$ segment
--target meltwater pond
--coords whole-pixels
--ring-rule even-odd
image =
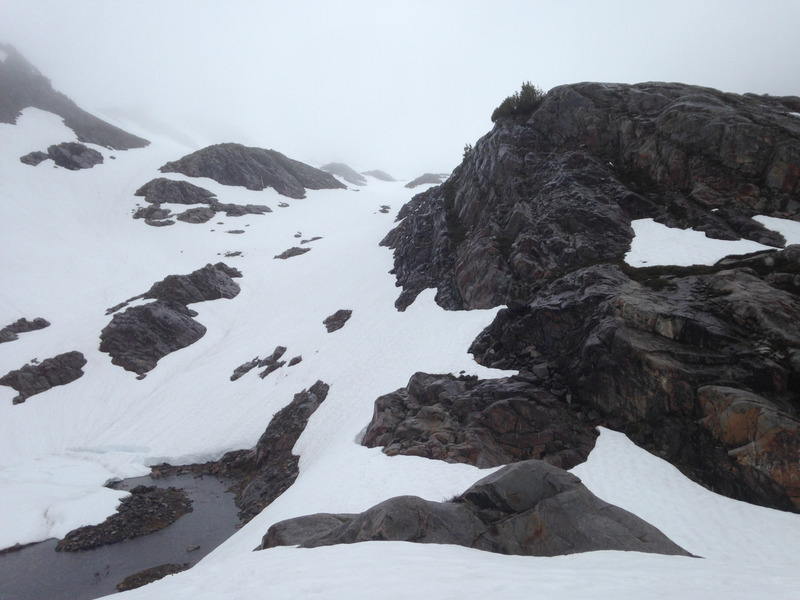
[[[192,501],[193,511],[184,515],[167,527],[155,533],[86,551],[74,552],[55,552],[57,540],[52,539],[0,555],[0,600],[88,600],[117,592],[117,584],[127,577],[142,570],[170,563],[193,565],[234,533],[239,522],[233,493],[229,492],[230,481],[210,476],[197,476],[193,474],[181,474],[156,478],[144,477],[127,480],[118,485],[118,489],[130,489],[138,485],[182,488]]]

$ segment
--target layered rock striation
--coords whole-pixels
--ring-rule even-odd
[[[423,288],[437,287],[437,303],[451,310],[507,305],[470,348],[481,364],[545,376],[545,387],[563,385],[567,392],[559,396],[567,411],[584,414],[595,411],[606,425],[623,431],[638,443],[670,461],[695,480],[728,496],[782,509],[800,511],[800,338],[796,327],[800,311],[800,246],[786,246],[782,236],[751,219],[758,214],[800,221],[800,120],[791,114],[800,108],[800,99],[728,94],[702,87],[657,83],[631,85],[585,83],[555,88],[528,114],[498,119],[493,131],[483,137],[446,182],[417,196],[399,212],[400,223],[382,242],[394,248],[394,272],[403,290],[396,304],[403,310]],[[633,238],[632,219],[650,218],[672,227],[695,228],[719,240],[745,238],[775,247],[775,251],[725,259],[714,266],[630,268],[623,260]]]

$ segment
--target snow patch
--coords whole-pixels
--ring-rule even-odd
[[[800,244],[800,222],[787,219],[759,215],[752,218],[763,225],[768,229],[778,232],[786,239],[786,245]]]
[[[702,232],[672,228],[648,218],[635,220],[630,224],[635,231],[630,250],[625,256],[625,262],[634,267],[643,267],[669,265],[681,266],[704,265],[712,265],[726,256],[773,249],[768,246],[747,240],[728,241],[709,238]]]

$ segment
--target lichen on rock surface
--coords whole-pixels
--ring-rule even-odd
[[[395,305],[403,311],[424,288],[437,288],[436,300],[443,308],[458,310],[506,305],[470,349],[482,365],[533,373],[547,368],[546,381],[563,383],[569,412],[596,412],[606,425],[625,432],[634,441],[678,466],[685,474],[720,494],[776,508],[800,511],[800,334],[800,246],[785,246],[786,239],[751,218],[758,214],[800,221],[800,122],[790,114],[800,108],[800,99],[731,94],[684,84],[650,83],[636,85],[581,83],[553,88],[526,118],[499,118],[492,131],[479,140],[446,182],[417,196],[398,213],[399,224],[381,242],[394,249],[394,273],[403,289]],[[732,240],[743,238],[776,248],[772,251],[725,259],[712,266],[632,268],[624,260],[634,234],[631,221],[648,217],[671,227],[698,229],[713,238]],[[745,405],[753,438],[744,444],[737,432]],[[722,405],[710,389],[732,389],[727,397],[749,398]],[[420,452],[413,443],[402,451]]]

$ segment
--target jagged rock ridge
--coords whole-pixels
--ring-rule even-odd
[[[0,122],[14,124],[24,108],[33,107],[59,115],[64,119],[64,124],[75,132],[80,142],[91,143],[116,150],[124,150],[148,146],[148,141],[126,132],[84,111],[65,95],[54,90],[49,80],[34,67],[12,46],[0,43],[0,49],[7,54],[5,61],[0,61]]]
[[[169,162],[160,168],[161,172],[181,173],[191,177],[208,177],[224,185],[242,186],[251,190],[262,190],[268,187],[274,188],[279,194],[292,198],[305,198],[305,189],[341,189],[346,187],[331,174],[289,158],[277,151],[245,146],[233,142],[210,146],[183,157],[177,161]]]
[[[402,221],[383,241],[395,249],[395,272],[403,290],[397,303],[402,310],[426,287],[437,287],[437,303],[449,309],[478,308],[509,304],[470,348],[482,364],[530,373],[546,371],[565,385],[571,411],[597,411],[606,424],[627,433],[634,441],[670,460],[696,481],[729,496],[783,509],[800,510],[800,337],[795,326],[800,315],[800,246],[781,249],[786,240],[750,218],[757,214],[800,220],[800,120],[790,113],[800,109],[800,99],[734,95],[688,85],[649,83],[636,86],[586,83],[552,89],[530,116],[500,119],[444,184],[416,196],[398,215]],[[677,228],[693,227],[719,239],[745,238],[776,247],[776,251],[721,262],[713,267],[632,269],[623,262],[633,236],[631,220],[648,217]]]

